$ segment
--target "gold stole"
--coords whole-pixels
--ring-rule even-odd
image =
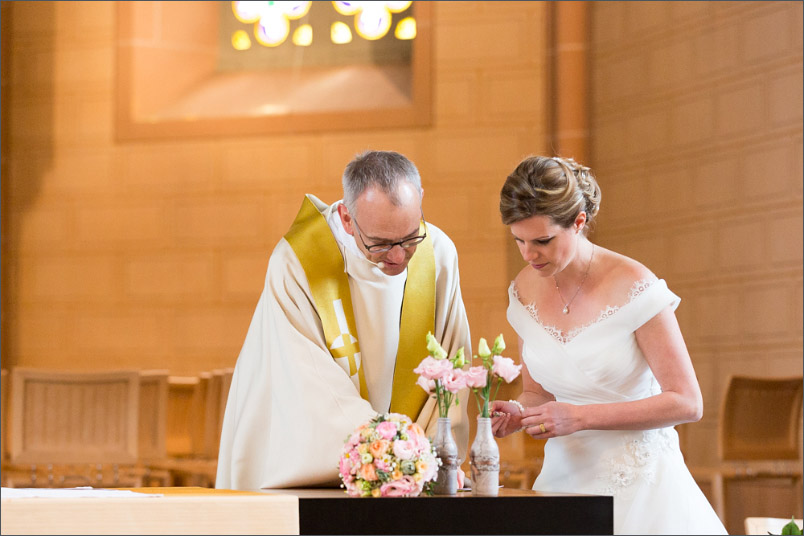
[[[340,250],[321,211],[327,205],[316,207],[317,198],[307,195],[295,220],[285,237],[293,249],[305,272],[317,312],[322,322],[326,342],[332,356],[348,373],[363,399],[368,400],[368,392],[362,367],[348,279]],[[427,399],[427,395],[416,383],[417,378],[413,370],[428,353],[426,347],[426,333],[435,329],[435,265],[432,241],[429,236],[419,245],[408,266],[401,313],[399,342],[394,373],[390,411],[407,415],[415,421]]]

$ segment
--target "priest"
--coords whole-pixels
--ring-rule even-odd
[[[429,330],[451,356],[461,347],[471,356],[469,327],[460,289],[457,253],[453,242],[444,232],[423,218],[421,178],[415,165],[403,155],[392,151],[368,151],[356,156],[343,171],[343,199],[330,206],[307,194],[295,220],[270,257],[264,287],[235,367],[224,417],[218,461],[216,488],[247,490],[338,485],[338,460],[345,439],[355,428],[378,413],[394,412],[408,415],[424,428],[430,438],[435,434],[438,411],[434,400],[417,385],[413,370],[426,355],[426,335]],[[458,405],[449,410],[461,461],[465,458],[468,440],[465,391]]]

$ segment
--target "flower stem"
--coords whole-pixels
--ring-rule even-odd
[[[502,382],[502,378],[498,378],[498,381],[496,389],[494,395],[494,399],[496,400],[497,395]]]

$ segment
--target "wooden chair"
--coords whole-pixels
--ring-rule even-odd
[[[8,433],[8,428],[7,415],[8,405],[9,379],[8,370],[2,368],[2,383],[0,386],[0,396],[1,400],[0,409],[0,432],[1,450],[0,461],[4,469],[8,459],[8,443],[7,439]],[[0,474],[0,482],[4,487],[6,479],[4,470]]]
[[[786,515],[801,516],[802,488],[802,468],[801,455],[802,433],[801,423],[804,382],[803,377],[783,378],[731,376],[720,410],[719,437],[720,466],[713,480],[714,506],[730,533],[741,532],[746,517],[764,515],[782,517]]]
[[[225,368],[215,372],[220,376],[220,382],[217,405],[218,403],[217,419],[215,423],[216,431],[214,445],[214,453],[211,457],[217,458],[220,445],[223,421],[229,393],[233,377],[234,368]]]
[[[163,460],[166,456],[167,407],[168,399],[168,370],[145,370],[140,372],[140,389],[138,451],[140,461],[144,463],[155,460]]]
[[[169,376],[167,380],[167,414],[166,461],[155,465],[170,472],[173,485],[187,485],[205,487],[214,487],[217,451],[212,458],[208,455],[207,436],[214,432],[214,427],[208,423],[207,407],[210,402],[208,393],[210,381],[213,377],[212,373],[204,372],[197,376]],[[216,399],[212,405],[217,413],[218,403]]]
[[[205,396],[202,391],[201,378],[197,376],[169,376],[168,381],[168,437],[167,448],[168,456],[172,458],[191,458],[199,456],[201,449],[201,438],[203,437]]]
[[[138,450],[139,464],[143,473],[143,483],[147,485],[168,486],[172,485],[172,479],[169,471],[161,467],[167,456],[166,442],[167,428],[168,382],[168,370],[142,370],[140,374],[140,385],[138,429]]]
[[[9,485],[60,487],[80,485],[115,487],[139,486],[143,483],[136,470],[138,458],[139,375],[136,371],[126,370],[98,372],[68,372],[14,367],[11,371],[10,428],[10,464],[13,474],[5,484]],[[27,472],[27,478],[20,478],[21,472]],[[47,469],[44,478],[41,471],[43,467]]]

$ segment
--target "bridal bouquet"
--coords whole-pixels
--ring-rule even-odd
[[[379,414],[357,428],[345,442],[339,464],[339,474],[348,495],[360,497],[412,497],[424,492],[430,495],[430,489],[437,474],[439,462],[431,445],[422,428],[408,417],[397,413]]]
[[[520,373],[522,365],[516,365],[512,359],[500,356],[506,346],[501,333],[495,340],[492,348],[490,350],[485,339],[481,337],[478,347],[478,354],[473,358],[480,358],[482,364],[470,367],[465,374],[466,386],[472,389],[475,395],[478,405],[479,417],[490,418],[490,404],[495,400],[501,384],[504,379],[506,383],[512,382]],[[497,383],[492,396],[491,390]]]
[[[434,395],[437,401],[439,417],[446,418],[450,407],[459,403],[457,396],[458,391],[466,387],[466,380],[462,368],[465,364],[464,351],[462,346],[451,359],[447,359],[447,353],[429,331],[426,337],[427,343],[427,349],[430,353],[413,372],[420,375],[416,383],[429,394]]]

